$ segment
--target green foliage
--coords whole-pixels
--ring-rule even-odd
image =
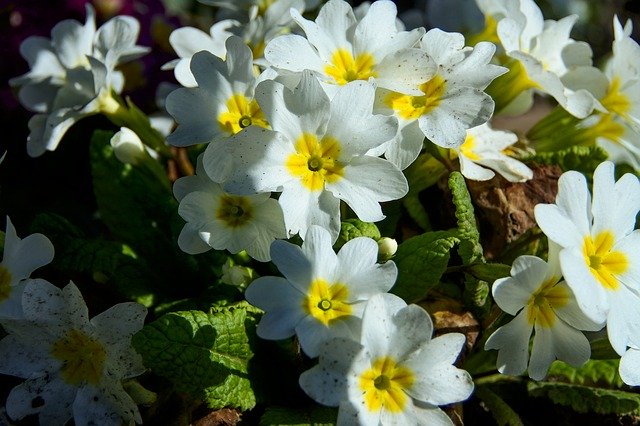
[[[570,406],[574,411],[583,413],[588,412],[593,412],[601,414],[640,414],[640,395],[636,393],[632,393],[619,390],[614,390],[562,383],[552,382],[535,382],[531,381],[528,385],[529,394],[534,397],[546,397],[550,399],[555,403],[565,406]]]
[[[257,310],[245,302],[237,305],[217,310],[209,314],[199,311],[186,311],[170,313],[147,325],[133,337],[132,342],[135,349],[142,355],[145,365],[155,372],[171,381],[178,391],[185,392],[203,401],[211,408],[233,407],[247,410],[255,407],[256,399],[248,373],[248,364],[253,355],[249,344],[254,335]]]
[[[341,248],[345,243],[355,238],[362,236],[372,238],[376,241],[381,238],[380,232],[374,223],[364,222],[358,219],[352,218],[346,220],[341,223],[341,228],[340,233],[334,247],[337,249]]]
[[[491,283],[500,278],[510,276],[511,266],[499,263],[474,263],[462,269],[469,274],[478,279]]]
[[[97,131],[92,138],[90,151],[93,183],[94,191],[101,219],[114,237],[120,240],[133,249],[138,256],[145,259],[155,271],[158,278],[153,284],[155,291],[163,295],[160,300],[172,300],[195,296],[220,275],[220,269],[226,258],[222,252],[212,251],[196,256],[192,256],[182,252],[177,245],[177,239],[184,222],[177,213],[178,205],[171,192],[169,183],[159,163],[145,164],[144,168],[121,163],[115,156],[109,142],[111,132]]]
[[[608,360],[589,360],[582,366],[578,368],[573,367],[561,361],[556,361],[551,365],[548,376],[561,381],[575,384],[591,386],[616,387],[621,387],[623,383],[618,373],[619,359],[610,359]]]
[[[591,174],[599,164],[608,158],[607,152],[599,146],[594,145],[592,146],[573,146],[563,150],[546,152],[539,152],[527,161],[543,164],[558,164],[564,171],[573,170],[588,174]]]
[[[439,282],[441,277],[446,270],[450,257],[450,251],[460,240],[449,231],[437,231],[426,233],[409,239],[400,244],[396,253],[394,260],[398,268],[398,279],[391,291],[408,302],[421,300],[431,288],[435,287]]]
[[[430,154],[426,153],[419,156],[404,172],[409,184],[409,192],[402,200],[403,205],[412,219],[424,230],[431,230],[430,221],[424,206],[419,198],[419,193],[425,189],[435,184],[446,171],[446,169],[443,164]]]
[[[260,426],[271,426],[275,425],[292,426],[331,426],[335,425],[337,417],[337,408],[315,406],[308,409],[291,409],[276,407],[268,408],[260,420]]]
[[[478,386],[475,390],[475,395],[484,403],[486,407],[491,413],[499,426],[521,426],[524,424],[518,415],[502,398],[492,391],[486,386]]]
[[[467,189],[465,180],[462,174],[458,172],[452,172],[449,177],[448,185],[451,191],[453,204],[456,206],[455,215],[457,219],[458,231],[460,242],[458,252],[462,259],[464,265],[479,261],[483,261],[483,250],[480,241],[480,235],[477,226],[472,203],[470,195]]]
[[[83,232],[64,218],[54,214],[40,214],[34,220],[31,226],[31,232],[39,232],[47,236],[52,242],[55,248],[55,256],[51,265],[69,277],[81,273],[88,274],[101,283],[115,285],[119,292],[129,298],[148,307],[154,303],[154,290],[148,285],[159,278],[144,260],[138,257],[136,253],[127,245],[119,242],[87,238]]]

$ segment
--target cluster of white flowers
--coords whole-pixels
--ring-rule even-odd
[[[30,133],[27,145],[28,154],[34,157],[55,149],[68,129],[81,118],[101,112],[107,113],[114,112],[115,107],[111,92],[120,93],[124,85],[124,76],[117,66],[147,53],[149,49],[135,44],[139,30],[139,22],[132,17],[118,16],[96,29],[94,9],[88,3],[86,9],[87,17],[84,25],[74,20],[66,20],[57,24],[51,31],[51,39],[40,37],[29,37],[21,44],[21,53],[31,67],[30,72],[10,80],[11,85],[20,87],[19,98],[24,107],[37,113],[29,122]]]
[[[7,334],[0,342],[0,373],[26,379],[22,383],[13,388],[7,397],[6,413],[15,420],[37,413],[41,425],[61,425],[73,418],[76,425],[117,425],[134,422],[141,423],[140,413],[136,404],[123,388],[123,381],[142,374],[145,370],[140,357],[131,347],[131,336],[141,329],[146,315],[146,307],[132,302],[118,304],[89,320],[87,306],[73,281],[61,289],[43,279],[30,279],[33,271],[51,262],[54,256],[54,247],[43,234],[32,234],[23,239],[18,237],[11,221],[7,218],[3,258],[0,264],[0,324]]]
[[[178,28],[169,39],[179,58],[166,64],[182,86],[167,95],[165,108],[175,121],[172,132],[141,134],[139,112],[119,98],[125,79],[118,66],[149,51],[135,44],[140,26],[134,18],[118,16],[96,29],[94,10],[88,5],[85,25],[67,19],[52,29],[51,38],[31,37],[20,48],[32,70],[11,80],[24,106],[37,114],[31,119],[27,151],[34,157],[56,148],[67,129],[82,117],[102,112],[122,128],[110,141],[117,159],[136,168],[157,160],[152,148],[167,155],[195,145],[198,152],[195,174],[177,178],[172,188],[185,224],[176,242],[182,251],[195,255],[211,249],[246,254],[259,262],[273,261],[284,277],[265,276],[255,279],[253,270],[227,261],[221,281],[245,290],[246,300],[264,311],[256,332],[262,338],[276,340],[296,337],[304,354],[319,361],[300,376],[299,385],[314,401],[339,408],[339,424],[452,424],[440,406],[466,400],[475,388],[470,374],[454,365],[467,340],[458,332],[433,338],[434,324],[426,311],[389,293],[399,272],[391,259],[397,245],[360,236],[334,251],[346,210],[365,223],[384,220],[383,203],[404,198],[410,188],[404,173],[426,148],[433,157],[472,180],[490,180],[498,173],[512,183],[531,180],[534,172],[516,158],[518,135],[489,125],[494,112],[520,115],[532,106],[534,92],[549,95],[558,103],[557,111],[527,134],[542,152],[560,124],[572,123],[569,131],[573,145],[601,144],[613,160],[640,169],[640,46],[631,39],[631,25],[614,20],[613,57],[603,72],[593,66],[590,45],[569,38],[577,16],[546,22],[534,0],[475,0],[485,17],[486,27],[473,44],[460,33],[421,29],[405,30],[392,0],[381,0],[354,9],[345,0],[328,0],[312,21],[302,14],[319,6],[314,0],[201,0],[220,7],[220,19],[207,33],[192,27]],[[615,181],[613,162],[604,162],[594,171],[592,196],[583,175],[571,170],[560,177],[556,203],[535,206],[535,220],[549,240],[548,260],[526,255],[515,259],[509,276],[493,282],[492,295],[499,308],[515,317],[487,338],[485,349],[496,349],[499,372],[542,380],[556,358],[578,367],[589,359],[592,351],[584,331],[606,330],[613,349],[621,356],[619,371],[626,384],[640,385],[640,230],[635,229],[640,203],[640,181],[630,173]],[[8,334],[0,342],[0,372],[26,379],[9,393],[6,413],[15,420],[37,413],[42,424],[63,424],[72,417],[77,425],[142,422],[137,406],[122,384],[145,371],[140,356],[131,348],[131,337],[142,327],[147,309],[136,303],[121,303],[90,319],[79,289],[72,283],[61,289],[42,279],[30,279],[31,272],[53,260],[53,245],[39,233],[19,240],[9,218],[0,270],[0,324]],[[300,237],[301,246],[283,240]]]
[[[319,364],[301,375],[300,384],[306,393],[322,404],[339,407],[338,424],[452,424],[449,418],[438,406],[466,400],[474,388],[469,373],[453,366],[465,342],[465,336],[459,333],[450,333],[432,340],[433,326],[429,315],[417,305],[407,305],[401,298],[387,293],[396,281],[397,269],[393,261],[377,264],[378,246],[372,238],[359,237],[347,242],[337,254],[333,251],[330,232],[318,226],[311,226],[301,247],[281,240],[271,244],[271,258],[285,277],[261,277],[251,283],[245,293],[247,300],[265,311],[257,330],[259,336],[268,339],[283,339],[296,335],[305,354],[311,357],[319,357]]]

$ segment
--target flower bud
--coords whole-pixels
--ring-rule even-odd
[[[144,146],[137,134],[130,129],[122,126],[119,132],[118,132],[111,138],[110,143],[114,150],[117,159],[126,164],[137,164],[146,155]]]
[[[378,262],[380,263],[385,262],[393,257],[397,251],[398,245],[395,239],[390,238],[386,237],[382,237],[377,241],[378,245]]]

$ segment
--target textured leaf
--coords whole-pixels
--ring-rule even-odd
[[[451,250],[459,240],[451,232],[443,231],[436,231],[423,234],[409,239],[400,244],[393,261],[397,264],[399,274],[397,281],[391,292],[401,297],[408,303],[421,300],[429,290],[438,284],[447,267]]]
[[[522,426],[523,422],[515,411],[501,398],[486,386],[478,386],[475,390],[475,394],[484,404],[488,410],[489,410],[499,426]]]
[[[474,262],[483,261],[483,254],[482,247],[480,243],[480,235],[477,226],[472,203],[463,175],[458,172],[452,172],[449,177],[448,185],[451,191],[453,204],[455,205],[455,214],[457,221],[460,243],[458,250],[464,264],[467,265]]]
[[[211,408],[233,407],[247,410],[255,407],[256,399],[248,374],[248,364],[253,355],[249,344],[250,338],[255,332],[255,316],[256,310],[245,303],[222,309],[209,314],[199,311],[186,311],[170,313],[147,325],[132,338],[134,348],[142,355],[145,365],[172,382],[177,390],[188,393],[204,401]]]
[[[337,249],[341,248],[345,243],[355,238],[363,236],[375,239],[376,241],[381,238],[380,232],[374,223],[364,222],[358,219],[347,219],[341,223],[341,228],[340,233],[334,247]]]
[[[260,426],[272,426],[276,425],[291,426],[331,426],[336,424],[337,414],[338,410],[334,408],[316,406],[308,409],[292,409],[276,407],[268,408],[260,420]]]
[[[555,403],[565,406],[570,406],[574,411],[583,413],[588,412],[593,412],[601,414],[640,414],[640,395],[636,393],[632,393],[619,390],[604,389],[564,383],[552,382],[535,382],[531,381],[528,385],[528,390],[530,395],[536,397],[546,397],[550,399]]]
[[[555,381],[559,381],[582,385],[608,387],[620,387],[624,384],[618,373],[619,359],[597,360],[588,360],[583,366],[576,368],[560,361],[555,361],[551,366],[547,377],[553,377]]]
[[[558,164],[564,171],[575,170],[584,173],[591,174],[599,164],[608,158],[607,152],[601,147],[595,145],[593,146],[574,146],[560,151],[540,152],[526,161],[542,164]]]

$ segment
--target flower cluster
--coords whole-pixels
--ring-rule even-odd
[[[134,302],[121,303],[94,317],[89,319],[87,307],[77,286],[72,282],[61,289],[43,279],[33,279],[29,277],[34,270],[51,262],[54,256],[54,249],[48,238],[41,234],[32,234],[23,239],[19,238],[8,217],[3,258],[0,264],[0,324],[8,334],[0,341],[0,373],[26,379],[22,383],[12,389],[7,398],[6,406],[7,414],[15,420],[37,413],[40,424],[63,425],[72,417],[76,424],[117,424],[142,421],[136,404],[123,388],[123,381],[142,374],[145,370],[140,357],[131,346],[131,336],[141,328],[146,314],[146,308]]]
[[[151,31],[167,36],[159,43],[178,57],[164,65],[181,86],[159,84],[155,116],[148,116],[125,94],[129,76],[124,65],[154,50],[136,44],[141,25],[132,17],[116,15],[98,27],[94,8],[87,3],[85,24],[66,19],[52,28],[51,37],[27,37],[20,50],[31,70],[10,80],[21,103],[31,112],[27,153],[33,157],[55,150],[69,128],[84,117],[101,113],[120,131],[97,131],[90,138],[91,183],[97,206],[83,230],[53,215],[39,220],[59,248],[55,262],[52,242],[40,233],[20,239],[8,216],[0,273],[0,373],[24,379],[7,394],[6,413],[15,421],[36,414],[41,424],[132,424],[163,416],[162,410],[140,411],[138,403],[154,403],[134,377],[148,371],[173,383],[164,400],[187,394],[212,409],[231,408],[241,412],[272,401],[258,392],[273,363],[294,359],[301,411],[316,403],[336,407],[338,425],[453,424],[442,406],[468,401],[475,388],[480,403],[494,411],[509,406],[490,386],[504,376],[479,377],[490,371],[544,381],[557,359],[578,370],[592,358],[614,359],[624,384],[640,387],[640,231],[637,226],[640,209],[640,45],[632,39],[632,24],[613,19],[612,55],[602,70],[593,65],[591,45],[570,37],[578,15],[546,20],[534,0],[429,1],[432,22],[454,3],[464,3],[466,19],[484,18],[484,28],[475,34],[405,27],[392,0],[378,0],[354,8],[345,0],[199,0],[215,12],[215,22],[195,19],[190,10],[180,14],[186,25],[171,32],[156,25]],[[91,319],[80,289],[90,288],[84,280],[132,302],[118,303]],[[510,116],[528,113],[535,104],[546,114],[526,130],[510,125]],[[75,280],[61,289],[43,278],[30,278],[36,269],[49,264],[54,276],[68,274]],[[505,241],[503,252],[483,249],[489,231]],[[499,216],[509,229],[493,229],[481,221]],[[273,424],[273,407],[267,406],[261,423]],[[275,345],[255,341],[255,337],[289,342]],[[144,326],[148,307],[155,321]],[[207,21],[208,32],[195,27]]]

